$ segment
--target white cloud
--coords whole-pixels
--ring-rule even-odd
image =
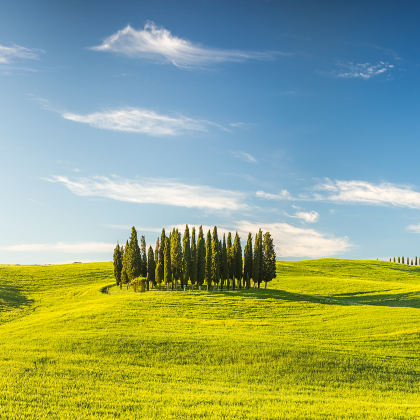
[[[416,224],[418,225],[411,225],[406,228],[406,230],[412,231],[412,232],[416,233],[420,233],[420,224]]]
[[[156,62],[171,63],[178,67],[188,68],[197,67],[204,67],[215,63],[228,62],[241,62],[252,59],[261,60],[266,60],[271,59],[278,53],[274,52],[267,52],[263,53],[259,52],[224,50],[214,49],[203,47],[198,44],[192,42],[172,35],[170,31],[162,27],[158,27],[152,22],[148,22],[145,26],[143,30],[137,30],[128,25],[123,29],[105,39],[102,45],[91,47],[90,49],[98,51],[107,51],[120,53],[132,58],[141,58],[151,60]]]
[[[251,155],[247,153],[240,151],[238,152],[231,152],[234,157],[242,159],[250,163],[258,163],[256,159]]]
[[[319,214],[315,211],[306,212],[302,211],[298,211],[300,212],[297,212],[293,215],[288,215],[286,212],[285,214],[289,217],[297,218],[302,219],[306,222],[311,223],[317,222],[319,219]]]
[[[256,196],[269,199],[286,200],[317,201],[325,201],[337,203],[362,204],[366,204],[387,206],[406,207],[416,209],[420,209],[420,193],[414,190],[409,186],[400,185],[384,182],[379,184],[375,184],[363,181],[343,181],[339,180],[333,181],[326,179],[327,180],[312,187],[313,195],[305,195],[301,194],[297,197],[292,197],[287,190],[280,191],[280,194],[272,194],[261,191],[256,191]]]
[[[279,199],[277,200],[283,199],[288,200],[292,200],[293,198],[287,190],[281,190],[279,194],[275,194],[267,193],[261,190],[256,192],[256,196],[261,198],[272,199]]]
[[[274,241],[277,257],[298,257],[321,258],[340,254],[349,250],[352,245],[348,241],[348,237],[340,238],[335,238],[334,236],[324,234],[313,229],[295,227],[286,223],[275,223],[267,224],[244,221],[241,221],[236,224],[243,235],[249,232],[256,233],[260,228],[264,231],[270,231]]]
[[[379,75],[395,67],[387,62],[380,61],[376,64],[364,63],[356,64],[352,62],[338,62],[337,65],[340,68],[332,73],[335,77],[340,78],[355,78],[370,79],[371,77]]]
[[[0,44],[0,64],[10,64],[14,62],[16,58],[27,59],[32,59],[39,60],[39,53],[44,51],[37,49],[32,49],[15,45],[8,47],[4,46]]]
[[[112,253],[113,249],[115,248],[115,244],[111,244],[99,242],[95,242],[79,243],[71,244],[59,242],[55,244],[25,244],[8,246],[0,248],[0,250],[5,251],[30,252],[42,252],[51,251],[55,252],[76,253],[78,254],[90,252],[99,253]]]
[[[62,176],[54,176],[45,180],[64,184],[72,193],[82,196],[94,196],[105,197],[116,200],[137,203],[149,203],[216,210],[235,210],[248,208],[243,202],[245,194],[239,192],[219,189],[200,185],[188,185],[169,179],[161,179],[145,178],[134,180],[119,178],[110,179],[106,177],[79,178],[72,180]]]
[[[175,136],[186,132],[199,131],[203,132],[207,130],[206,125],[209,122],[196,120],[182,116],[174,117],[158,114],[155,112],[147,109],[126,107],[121,109],[93,113],[86,115],[81,115],[65,112],[61,115],[67,119],[78,122],[86,123],[93,127],[107,130],[140,133],[156,136]]]

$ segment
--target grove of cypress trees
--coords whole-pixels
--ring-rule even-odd
[[[147,290],[149,290],[149,286],[150,282],[153,286],[156,286],[155,273],[155,269],[156,269],[155,265],[155,261],[154,254],[152,246],[149,246],[148,254],[147,275]]]
[[[245,245],[244,254],[244,278],[246,281],[247,289],[251,288],[250,287],[250,281],[252,277],[252,259],[253,255],[252,250],[252,236],[250,232],[248,235],[247,244]]]
[[[210,229],[207,234],[206,246],[205,275],[206,279],[207,291],[208,291],[211,285],[212,257],[211,253],[212,249],[212,241]]]
[[[202,227],[200,225],[197,243],[197,279],[198,285],[201,291],[201,287],[204,283],[205,277],[206,255],[206,247],[204,235]]]
[[[213,235],[211,245],[212,243],[211,250],[211,280],[213,283],[213,292],[220,279],[220,266],[219,243],[217,230],[217,227],[215,226],[213,230]]]
[[[183,240],[183,278],[184,282],[183,287],[187,286],[188,284],[188,280],[190,279],[191,275],[191,252],[190,241],[189,228],[187,223],[186,225]]]
[[[274,244],[270,232],[265,232],[263,240],[263,272],[264,272],[263,276],[265,283],[265,290],[267,287],[267,282],[271,281],[274,278],[276,278],[276,256],[274,248]]]
[[[193,292],[193,288],[197,281],[197,253],[196,236],[195,227],[192,228],[191,243],[191,262],[190,273],[191,285],[191,289]]]
[[[171,252],[169,238],[165,238],[164,245],[164,283],[167,284],[167,287],[169,291],[169,286],[172,282],[171,258]]]
[[[147,277],[148,272],[147,265],[147,249],[146,244],[145,237],[143,234],[141,237],[140,253],[141,252],[141,271],[140,275],[143,277]]]
[[[115,249],[114,250],[113,258],[114,272],[114,278],[115,276],[117,286],[120,285],[121,281],[122,261],[120,248],[118,242],[117,245]]]
[[[243,262],[242,257],[242,250],[240,240],[240,238],[237,232],[236,233],[233,246],[233,264],[234,276],[237,280],[237,284],[239,289],[241,289],[242,271]]]

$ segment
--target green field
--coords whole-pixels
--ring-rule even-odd
[[[268,285],[269,289],[212,293],[151,291],[146,293],[125,292],[113,287],[110,294],[101,293],[104,287],[114,283],[112,263],[101,263],[40,266],[0,266],[0,419],[137,419],[141,418],[160,419],[234,418],[241,419],[342,419],[346,418],[387,419],[420,419],[420,267],[384,262],[325,259],[299,262],[278,262],[276,279]]]

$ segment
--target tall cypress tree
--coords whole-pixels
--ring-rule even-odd
[[[274,278],[276,278],[276,256],[274,248],[274,243],[270,233],[266,232],[263,239],[263,278],[265,282],[265,290],[267,287],[267,282],[271,281]]]
[[[140,253],[141,252],[141,271],[140,275],[143,277],[146,277],[148,273],[147,264],[147,249],[146,244],[145,237],[143,234],[141,237]]]
[[[162,269],[163,271],[164,263],[164,249],[166,236],[165,231],[165,230],[163,227],[160,239],[159,258],[158,258],[160,263],[162,264]]]
[[[193,290],[193,288],[197,281],[197,253],[196,236],[195,227],[192,228],[191,243],[191,263],[190,272],[191,286],[192,284],[191,290]]]
[[[252,276],[252,260],[253,256],[252,249],[252,236],[250,232],[248,235],[247,244],[245,245],[244,254],[244,277],[246,281],[247,287],[249,289]]]
[[[417,256],[415,258],[415,264],[417,267],[418,263],[417,265],[418,261]]]
[[[171,258],[171,252],[169,238],[165,238],[164,245],[164,281],[167,285],[169,291],[169,286],[172,282]]]
[[[113,258],[114,272],[114,278],[115,276],[117,286],[120,284],[121,280],[122,263],[121,254],[120,248],[118,242],[117,245],[115,249],[114,250]]]
[[[191,252],[190,237],[188,223],[185,228],[183,240],[183,278],[184,282],[183,286],[187,286],[189,280],[191,276]]]
[[[213,282],[214,288],[218,285],[220,278],[220,266],[219,243],[217,230],[217,227],[215,226],[213,230],[212,242],[211,251],[211,281]]]
[[[252,269],[252,278],[254,283],[254,287],[255,289],[255,284],[258,283],[260,275],[260,266],[259,237],[258,232],[255,237],[254,248],[253,258]]]
[[[402,264],[405,264],[404,256],[402,256]]]
[[[177,229],[174,228],[171,237],[171,268],[173,277],[175,281],[175,288],[177,291],[178,282],[181,278],[182,268],[182,252],[180,240],[180,235]]]
[[[230,283],[230,279],[233,279],[234,273],[233,253],[232,240],[231,232],[228,233],[227,242],[227,253],[228,273],[228,283]],[[232,284],[233,289],[235,288],[234,281]],[[229,285],[228,288],[229,290]]]
[[[205,278],[206,254],[206,247],[204,235],[202,227],[200,225],[197,243],[197,278],[198,286],[201,287],[204,283]]]
[[[211,286],[211,279],[212,257],[211,253],[212,249],[212,241],[211,234],[210,230],[208,230],[206,244],[206,255],[205,272],[207,288],[207,292],[208,291],[210,286]]]
[[[134,280],[137,277],[141,274],[141,259],[140,248],[138,243],[137,232],[133,225],[128,248],[126,251],[127,265],[127,274],[130,281]]]
[[[127,258],[129,245],[127,240],[123,253],[122,254],[122,267],[121,278],[120,289],[122,288],[122,284],[126,284],[128,289],[128,287],[129,279],[127,271]]]
[[[261,229],[259,229],[258,235],[258,239],[259,249],[258,247],[259,255],[259,271],[258,284],[258,288],[260,288],[261,282],[262,284],[264,274],[263,265],[264,260],[263,251],[263,238]]]
[[[155,265],[155,261],[154,254],[152,246],[149,246],[148,253],[147,275],[147,290],[149,290],[149,286],[150,282],[153,286],[156,286],[155,273],[155,269],[156,269]]]
[[[233,263],[234,277],[236,278],[237,282],[238,288],[241,289],[242,271],[242,250],[240,242],[240,238],[237,232],[234,239],[233,250]]]
[[[228,283],[228,278],[229,274],[227,256],[227,250],[226,239],[225,234],[223,234],[223,238],[221,256],[223,270],[222,271],[222,290],[223,288],[224,281],[226,281],[227,289],[228,290],[229,290]]]

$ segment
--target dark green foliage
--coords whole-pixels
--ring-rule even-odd
[[[182,284],[182,255],[181,236],[177,229],[174,228],[170,236],[171,246],[171,268],[173,277],[175,281],[175,288],[177,289],[178,284],[178,280],[181,280],[181,286]]]
[[[402,256],[402,264],[405,264],[404,256]]]
[[[248,235],[247,244],[245,245],[244,254],[244,278],[246,281],[247,288],[249,289],[250,285],[250,280],[252,277],[252,261],[253,257],[252,246],[252,236],[250,232]]]
[[[228,277],[229,273],[228,268],[227,255],[227,251],[226,238],[224,233],[223,235],[223,239],[221,251],[221,260],[222,264],[221,277],[222,288],[225,281],[227,281]],[[228,282],[227,282],[227,286],[228,286]]]
[[[159,258],[158,258],[161,265],[162,272],[163,274],[164,264],[164,249],[166,236],[165,231],[165,229],[162,229],[162,231],[160,239]]]
[[[417,267],[418,263],[418,260],[416,255],[415,260],[415,264]]]
[[[128,251],[127,253],[129,246],[128,241],[127,241],[123,252],[122,255],[122,267],[121,278],[120,289],[122,286],[122,284],[128,284],[129,282],[129,280],[127,272],[127,257]]]
[[[271,281],[272,279],[276,278],[276,256],[274,248],[274,244],[270,232],[265,232],[263,240],[263,279],[265,282],[265,288],[267,288],[267,282]]]
[[[393,259],[394,264],[396,261],[395,256]]]
[[[137,233],[135,228],[133,225],[131,234],[128,248],[126,251],[127,275],[130,281],[139,276],[141,268],[141,259],[140,248],[138,242]]]
[[[168,285],[172,283],[172,279],[171,260],[171,249],[170,245],[169,238],[165,238],[164,245],[164,283]]]
[[[243,269],[242,250],[240,240],[240,238],[237,232],[236,233],[233,246],[233,266],[234,276],[237,281],[237,284],[240,290],[241,287],[241,282],[243,275]]]
[[[148,255],[147,276],[147,290],[149,290],[149,285],[151,282],[153,286],[156,286],[155,271],[156,268],[154,254],[152,247],[153,246],[149,246]]]
[[[141,266],[140,275],[143,277],[147,277],[148,272],[147,267],[147,249],[146,244],[145,237],[143,234],[141,237],[140,254],[141,252]]]
[[[230,279],[233,279],[234,273],[233,253],[232,240],[231,234],[229,231],[227,239],[227,254],[228,274],[228,288],[229,290]],[[232,285],[234,290],[235,287],[234,282]]]
[[[212,281],[214,285],[218,285],[220,280],[220,264],[219,243],[217,229],[216,225],[213,230],[212,242],[210,243],[212,244],[211,249],[211,281]]]
[[[196,240],[195,233],[196,235],[195,228],[195,227],[192,228],[191,243],[191,259],[190,276],[192,287],[197,281],[197,249]]]
[[[398,257],[398,263],[400,263],[400,257]]]
[[[114,276],[116,280],[116,284],[119,285],[121,281],[122,261],[120,248],[118,242],[117,245],[114,251],[113,258],[114,272]]]
[[[262,247],[261,238],[262,234],[260,229],[259,231],[255,237],[254,249],[254,253],[252,266],[253,272],[252,279],[253,277],[254,284],[254,286],[256,282],[258,285],[258,289],[260,286],[260,279],[262,278],[262,274],[263,274],[261,269],[262,261]]]
[[[188,223],[185,228],[183,240],[183,281],[184,279],[182,286],[187,286],[189,280],[191,276],[191,252],[190,239]]]
[[[210,229],[207,234],[206,246],[205,275],[207,287],[211,287],[211,282],[212,262],[212,241]]]
[[[200,286],[204,284],[206,269],[205,271],[206,261],[206,248],[204,235],[202,227],[200,225],[197,243],[197,278],[198,286]]]

